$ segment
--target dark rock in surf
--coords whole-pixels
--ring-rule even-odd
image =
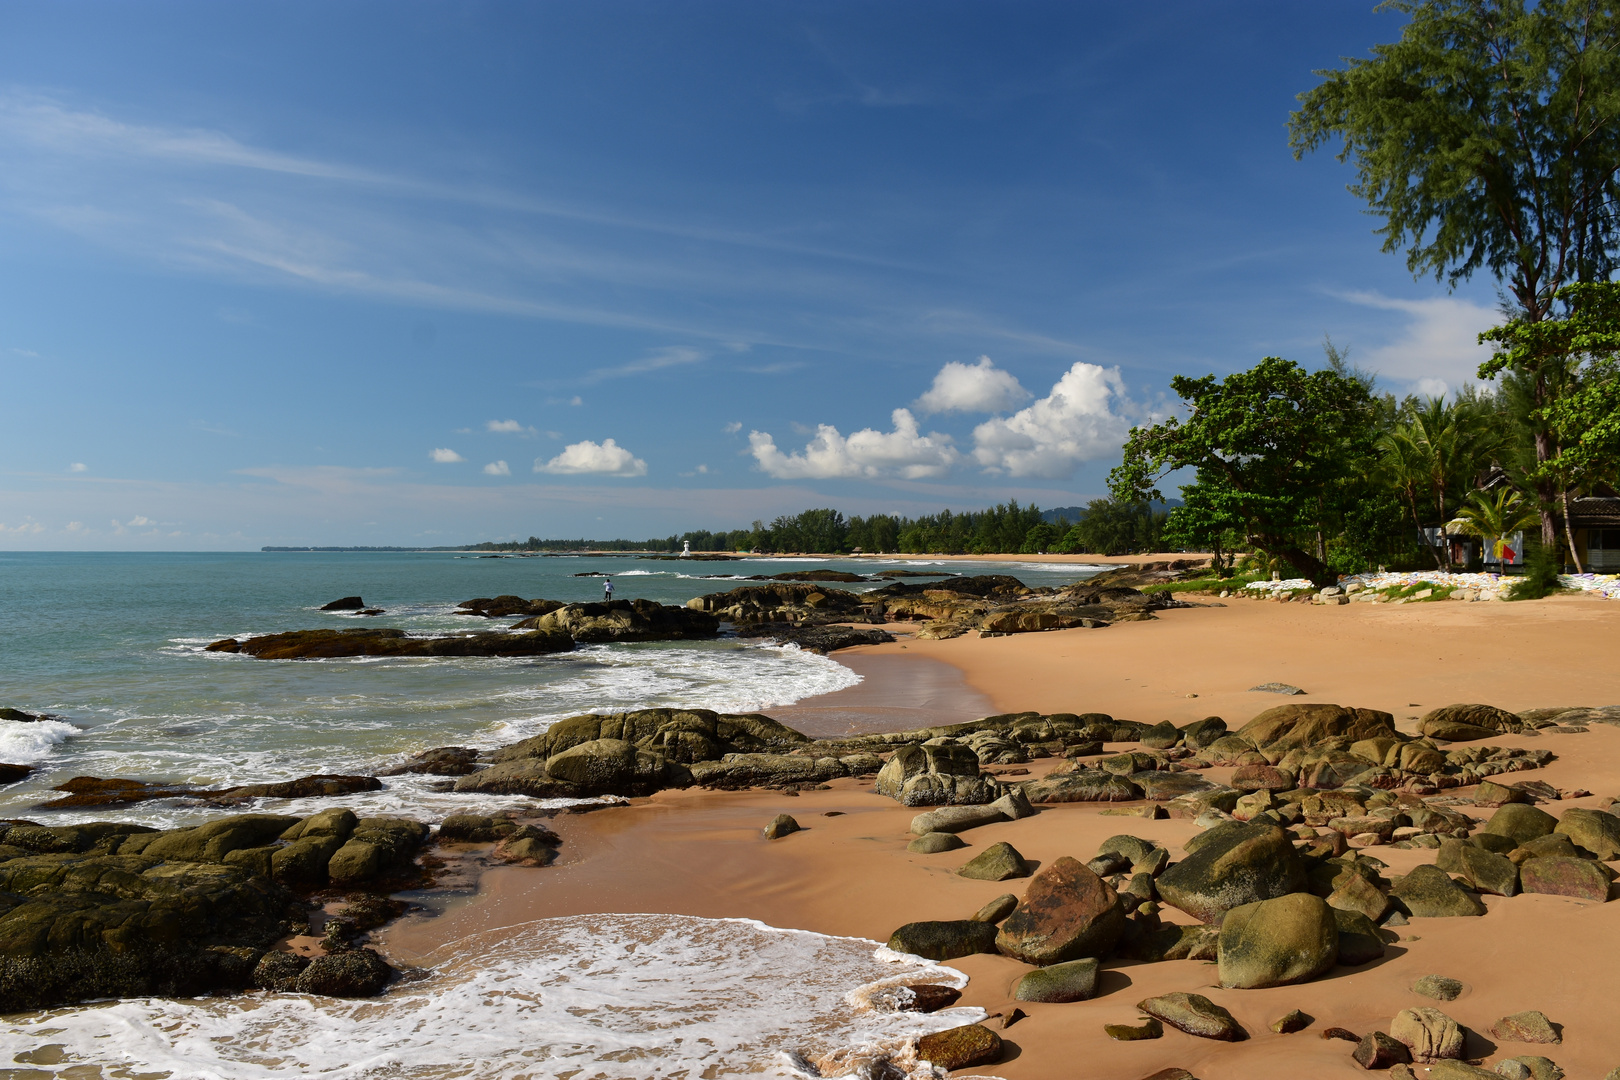
[[[291,989],[297,992],[347,998],[373,997],[382,992],[395,974],[394,969],[376,952],[368,948],[347,950],[315,958],[292,982]]]
[[[267,660],[343,658],[361,656],[435,657],[508,657],[541,655],[572,650],[575,642],[565,633],[550,630],[524,633],[482,633],[432,638],[409,637],[402,629],[348,629],[295,631],[243,639],[224,639],[208,645],[206,651],[243,654]]]
[[[562,601],[543,599],[525,599],[516,595],[505,594],[492,598],[477,598],[460,603],[453,614],[490,618],[521,616],[526,619],[550,613],[564,606]]]
[[[363,609],[366,605],[360,596],[348,596],[322,605],[319,610],[326,611],[347,611]]]
[[[391,776],[411,774],[446,776],[463,776],[475,772],[478,766],[478,751],[472,748],[460,747],[440,747],[422,751],[403,763],[380,772],[379,776]]]
[[[33,773],[34,767],[29,765],[0,762],[0,786],[21,781]]]
[[[851,647],[889,643],[895,640],[892,634],[880,629],[839,626],[817,626],[801,627],[790,624],[766,623],[746,627],[738,631],[738,637],[755,638],[770,638],[784,644],[796,644],[802,649],[820,654]]]
[[[566,605],[514,625],[513,629],[530,629],[544,633],[566,633],[576,642],[587,643],[692,640],[711,638],[718,633],[719,621],[715,616],[685,607],[663,605],[649,600],[636,599]]]

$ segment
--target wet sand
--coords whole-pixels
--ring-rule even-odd
[[[1601,1077],[1620,1063],[1610,1004],[1620,992],[1620,902],[1598,905],[1550,896],[1487,897],[1484,918],[1414,919],[1383,960],[1299,986],[1254,990],[1219,990],[1213,963],[1109,963],[1096,1000],[1060,1005],[1017,1004],[1030,1016],[1001,1034],[1010,1041],[1006,1061],[977,1071],[1016,1080],[1084,1076],[1105,1080],[1137,1080],[1167,1066],[1190,1069],[1202,1080],[1267,1080],[1366,1075],[1350,1058],[1351,1044],[1317,1037],[1325,1026],[1383,1031],[1400,1008],[1435,1004],[1473,1031],[1466,1053],[1491,1063],[1524,1053],[1551,1056],[1576,1080]],[[1530,603],[1317,607],[1234,600],[1228,607],[1169,611],[1159,621],[1004,638],[898,643],[839,656],[877,683],[911,655],[950,663],[999,710],[1104,711],[1148,722],[1223,714],[1235,727],[1266,707],[1288,701],[1327,701],[1389,709],[1407,731],[1416,712],[1454,701],[1481,701],[1509,707],[1619,703],[1620,605],[1579,597]],[[502,869],[484,875],[477,900],[434,919],[406,920],[387,931],[384,948],[406,961],[471,932],[547,917],[604,911],[751,917],[775,925],[883,940],[904,921],[967,917],[997,894],[1022,892],[1028,881],[978,882],[951,873],[986,845],[1005,839],[1042,865],[1064,854],[1088,859],[1105,837],[1126,832],[1179,848],[1197,829],[1188,821],[1105,816],[1095,805],[1046,807],[1034,818],[987,826],[965,834],[970,848],[937,855],[908,854],[910,810],[870,793],[868,783],[847,780],[804,793],[671,791],[623,807],[554,819],[565,841],[559,865],[542,870]],[[1571,806],[1601,806],[1620,793],[1620,729],[1595,724],[1589,733],[1504,737],[1491,743],[1546,748],[1559,756],[1549,768],[1513,777],[1593,790],[1594,796],[1544,805],[1555,816]],[[1161,1040],[1119,1044],[1105,1038],[1103,1023],[1136,1023],[1135,1001],[1172,990],[1203,993],[1231,1010],[1252,1036],[1239,1044],[1211,1043],[1168,1029]],[[974,956],[951,962],[973,978],[962,1003],[1010,1013],[1012,985],[1028,968],[1001,956]],[[1524,1009],[1540,1009],[1564,1029],[1562,1046],[1494,1045],[1487,1034],[1492,1021]],[[1457,1002],[1436,1003],[1408,991],[1415,978],[1432,972],[1463,980],[1469,988]],[[1268,1023],[1297,1006],[1316,1018],[1306,1031],[1285,1037],[1269,1033]],[[1374,849],[1396,874],[1434,858],[1430,850]],[[794,814],[805,831],[766,842],[758,831],[775,813]],[[1295,682],[1312,693],[1293,699],[1246,692],[1246,686],[1273,679]],[[918,677],[925,689],[949,684],[935,669]]]
[[[879,653],[848,649],[832,656],[862,677],[862,682],[847,689],[805,699],[795,705],[771,710],[771,715],[785,724],[814,737],[823,738],[857,734],[907,730],[920,727],[964,722],[994,713],[992,699],[970,684],[959,668],[940,659],[908,655],[904,643],[891,652]]]

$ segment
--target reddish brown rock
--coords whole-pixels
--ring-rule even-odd
[[[1024,899],[1002,925],[996,939],[997,950],[1023,962],[1042,966],[1085,957],[1105,957],[1111,953],[1125,927],[1125,916],[1119,896],[1112,887],[1082,863],[1065,855],[1037,873],[1031,880]]]

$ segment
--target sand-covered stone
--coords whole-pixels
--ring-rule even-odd
[[[1313,1022],[1313,1018],[1296,1007],[1269,1025],[1269,1029],[1274,1033],[1281,1034],[1291,1034],[1303,1030]]]
[[[934,854],[963,848],[968,845],[956,834],[948,832],[929,832],[917,837],[907,844],[907,852],[926,854]]]
[[[1614,872],[1603,864],[1578,858],[1558,857],[1539,857],[1526,860],[1519,868],[1522,886],[1525,892],[1558,895],[1600,903],[1607,901]]]
[[[1163,1024],[1158,1020],[1148,1016],[1141,1025],[1113,1024],[1104,1024],[1104,1032],[1112,1040],[1129,1042],[1151,1040],[1163,1037]]]
[[[1492,706],[1480,704],[1453,704],[1432,710],[1423,716],[1419,724],[1420,731],[1428,735],[1427,728],[1432,724],[1460,724],[1484,729],[1493,734],[1517,734],[1525,730],[1525,724],[1517,714]]]
[[[1085,957],[1106,958],[1113,950],[1125,928],[1126,921],[1120,898],[1112,887],[1079,861],[1064,855],[1039,871],[1031,880],[1022,902],[1000,927],[995,946],[1002,953],[1028,964],[1047,965]]]
[[[1535,1010],[1529,1010],[1501,1018],[1491,1026],[1490,1031],[1495,1038],[1511,1042],[1543,1044],[1561,1044],[1561,1036],[1543,1012]]]
[[[1156,882],[1162,901],[1207,923],[1219,922],[1228,909],[1301,891],[1306,887],[1305,873],[1288,834],[1272,824],[1230,822],[1209,830],[1186,845],[1190,854],[1161,873]]]
[[[1462,1056],[1465,1035],[1457,1022],[1440,1010],[1430,1007],[1402,1009],[1391,1022],[1389,1034],[1410,1049],[1413,1059],[1419,1062],[1431,1062],[1443,1059],[1456,1059]]]
[[[1465,991],[1465,984],[1458,980],[1444,976],[1431,974],[1420,977],[1412,986],[1413,992],[1440,1001],[1453,1001]]]
[[[1446,917],[1477,916],[1485,914],[1485,907],[1473,894],[1455,884],[1445,872],[1432,864],[1424,864],[1415,868],[1395,885],[1391,893],[1401,901],[1414,917]]]
[[[1218,946],[1219,981],[1223,987],[1253,989],[1306,981],[1327,972],[1337,961],[1339,937],[1333,910],[1320,897],[1302,892],[1235,907],[1225,913],[1220,930]]]
[[[1026,974],[1016,984],[1013,996],[1015,1000],[1048,1003],[1063,1003],[1091,999],[1096,993],[1100,962],[1094,958],[1083,958],[1036,969]]]
[[[1027,876],[1030,870],[1019,852],[1009,843],[1002,841],[989,846],[955,872],[958,876],[977,880],[998,881]]]
[[[1247,1034],[1232,1014],[1203,995],[1180,992],[1148,998],[1138,1003],[1137,1008],[1145,1014],[1188,1034],[1221,1041],[1239,1041],[1246,1038]]]
[[[918,814],[912,820],[909,831],[919,836],[934,832],[957,833],[986,825],[1011,820],[993,804],[985,805],[944,807],[939,809]]]
[[[792,816],[785,814],[779,814],[768,823],[762,831],[765,839],[777,839],[801,830],[801,826]]]

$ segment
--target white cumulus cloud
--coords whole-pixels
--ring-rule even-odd
[[[528,435],[536,434],[536,429],[523,425],[514,419],[506,420],[490,420],[486,422],[486,431],[493,433]]]
[[[483,473],[494,476],[510,476],[510,469],[506,460],[498,460],[487,464],[483,468]]]
[[[893,431],[887,433],[868,428],[853,433],[846,438],[833,425],[819,424],[816,433],[803,450],[784,455],[768,432],[752,431],[749,436],[750,450],[761,470],[778,479],[879,478],[893,475],[912,480],[944,476],[960,458],[949,437],[938,433],[920,434],[916,419],[908,409],[902,408],[892,411]]]
[[[1351,360],[1384,377],[1408,384],[1410,391],[1429,396],[1440,396],[1476,381],[1478,365],[1491,357],[1491,347],[1477,343],[1478,334],[1500,323],[1504,316],[1491,308],[1456,297],[1442,297],[1419,300],[1402,300],[1371,293],[1350,293],[1343,298],[1358,305],[1403,313],[1409,320],[1396,337],[1382,345],[1358,352]]]
[[[972,365],[956,361],[947,362],[936,375],[930,389],[917,399],[915,406],[924,414],[949,412],[1001,412],[1014,407],[1029,399],[1031,395],[1011,373],[997,368],[988,356],[982,356]]]
[[[433,461],[439,463],[458,463],[465,460],[462,456],[452,449],[448,448],[437,448],[432,450],[430,456]]]
[[[647,474],[646,462],[619,445],[610,437],[599,444],[589,439],[566,446],[563,452],[544,462],[537,458],[533,470],[558,475],[573,475],[588,474],[627,477],[639,477]]]
[[[1119,370],[1078,361],[1059,379],[1047,396],[1008,417],[994,418],[978,425],[974,431],[974,458],[987,472],[1053,478],[1066,477],[1080,463],[1110,456],[1119,450],[1130,426],[1119,410],[1129,408]]]

